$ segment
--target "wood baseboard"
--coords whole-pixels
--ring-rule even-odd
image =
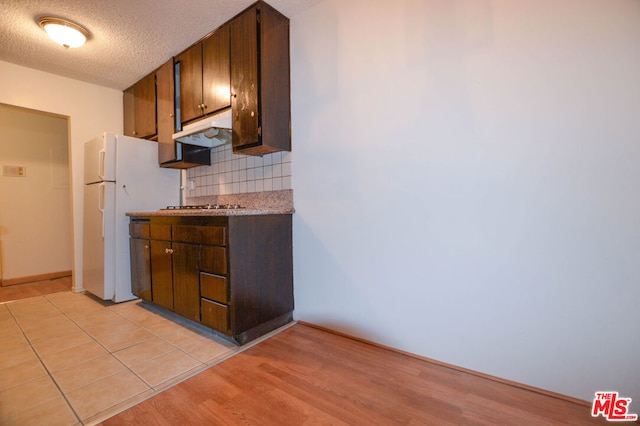
[[[67,277],[72,275],[72,270],[63,271],[31,276],[26,277],[22,277],[10,279],[5,279],[0,281],[0,286],[8,286],[21,284],[34,282],[41,281],[51,280],[59,278]]]
[[[590,408],[593,403],[587,401],[551,391],[498,377],[468,369],[450,364],[425,357],[371,341],[334,330],[315,324],[302,321],[297,321],[297,323],[328,332],[337,335],[367,344],[417,359],[437,365],[493,381],[518,388],[533,392]]]

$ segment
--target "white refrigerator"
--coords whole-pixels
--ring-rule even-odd
[[[157,161],[158,146],[156,142],[107,133],[84,144],[84,194],[82,283],[85,290],[105,300],[111,300],[116,303],[135,299],[131,287],[129,238],[129,218],[124,214],[129,211],[153,211],[167,206],[180,204],[180,170],[160,168]]]

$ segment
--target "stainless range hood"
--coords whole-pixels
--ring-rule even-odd
[[[173,134],[173,140],[187,144],[211,148],[231,142],[231,108],[227,109],[198,121],[184,126],[182,131]]]

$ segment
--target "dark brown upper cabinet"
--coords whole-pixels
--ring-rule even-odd
[[[158,144],[158,160],[160,164],[176,159],[175,146],[172,136],[175,132],[174,86],[174,63],[172,58],[156,71],[157,99],[157,122]]]
[[[290,119],[290,82],[289,19],[264,2],[260,1],[231,20],[230,31],[232,131],[232,139],[233,151],[238,154],[261,155],[273,152],[291,150]]]
[[[124,115],[124,135],[142,138],[149,138],[156,135],[156,96],[155,73],[151,73],[124,91],[123,97]]]
[[[260,156],[271,152],[291,150],[290,109],[289,19],[262,1],[258,1],[228,22],[124,91],[124,133],[129,136],[158,140],[158,158],[160,166],[182,169],[210,164],[210,148],[174,142],[173,135],[182,125],[230,107],[232,111],[232,143],[234,153]]]
[[[175,132],[176,121],[175,114],[175,95],[174,62],[173,57],[156,71],[157,110],[158,144],[158,161],[161,166],[169,168],[185,169],[202,165],[210,165],[210,150],[206,148],[181,144],[173,140],[173,135]]]
[[[224,25],[200,41],[174,58],[179,65],[180,85],[180,119],[182,123],[187,123],[230,106],[230,69],[229,46],[229,25]]]

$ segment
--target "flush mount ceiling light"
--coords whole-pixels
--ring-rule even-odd
[[[51,17],[43,17],[38,20],[38,24],[44,29],[53,41],[67,48],[76,48],[82,46],[90,36],[88,31],[81,26],[72,22],[63,19]]]

